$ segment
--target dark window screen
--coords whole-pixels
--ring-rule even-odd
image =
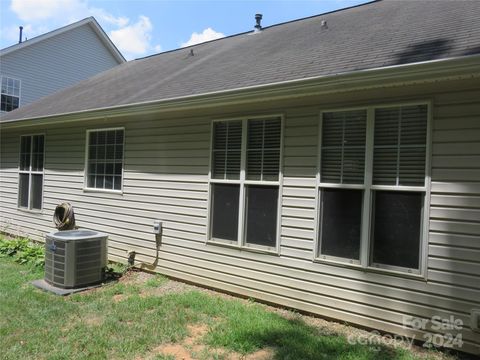
[[[42,171],[43,169],[44,146],[44,136],[42,135],[36,135],[38,136],[33,136],[32,140],[33,144],[32,155],[32,171]]]
[[[32,181],[31,188],[31,208],[36,209],[41,209],[42,207],[42,201],[43,175],[37,174],[33,174],[31,180]]]
[[[278,186],[252,186],[250,185],[246,187],[247,191],[246,227],[246,242],[249,244],[256,244],[271,247],[275,247],[276,243],[277,227],[277,220]]]
[[[331,189],[323,189],[321,192],[321,254],[326,255],[351,259],[359,259],[361,228],[362,205],[363,191],[359,190]]]
[[[215,238],[236,241],[238,238],[238,226],[239,204],[239,192],[240,186],[236,184],[235,185],[223,184],[214,184],[212,187],[213,207],[212,212],[212,237]]]
[[[423,193],[415,192],[381,191],[376,191],[374,199],[373,250],[373,262],[381,264],[418,269],[419,267],[421,217]]]
[[[20,161],[20,170],[30,171],[30,168],[31,145],[31,137],[29,136],[22,136],[21,139]]]
[[[28,203],[29,185],[29,174],[19,174],[19,206],[22,207],[28,207]]]

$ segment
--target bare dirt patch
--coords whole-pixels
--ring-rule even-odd
[[[167,280],[166,282],[156,287],[148,289],[143,289],[140,295],[143,297],[148,296],[161,296],[172,293],[180,293],[192,290],[191,286],[187,284],[171,280]]]
[[[122,294],[115,294],[114,296],[113,294],[112,301],[116,303],[117,303],[122,301],[126,299],[127,297],[126,295]]]
[[[201,338],[208,332],[208,326],[203,324],[192,324],[187,326],[190,335],[180,343],[172,343],[161,345],[153,350],[152,355],[157,354],[161,354],[167,356],[171,356],[178,360],[210,359],[219,357],[225,360],[271,360],[274,356],[274,350],[271,348],[262,349],[251,354],[245,355],[227,350],[223,348],[212,348],[200,343]],[[148,355],[146,359],[150,358]]]
[[[159,354],[160,353],[161,353],[166,356],[173,356],[175,359],[188,360],[194,359],[191,356],[190,351],[189,351],[181,344],[167,344],[159,348],[157,348]]]
[[[187,328],[190,334],[190,336],[183,341],[187,345],[191,345],[195,344],[195,342],[205,335],[208,331],[208,326],[207,326],[203,324],[195,324],[191,325],[187,325]]]
[[[261,349],[251,354],[249,354],[242,358],[242,359],[249,360],[269,360],[274,358],[275,353],[274,349],[270,348],[264,348],[266,349]]]
[[[133,268],[128,270],[118,279],[119,283],[128,284],[141,284],[152,278],[156,276],[155,274],[150,273],[139,270],[137,269]]]
[[[195,359],[194,354],[198,354],[204,352],[205,346],[198,343],[201,337],[203,337],[208,331],[208,326],[201,324],[192,324],[187,326],[190,335],[186,338],[180,343],[171,343],[162,345],[154,349],[153,353],[160,353],[166,356],[172,356],[176,359],[189,360]]]

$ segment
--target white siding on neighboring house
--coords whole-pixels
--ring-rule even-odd
[[[480,88],[473,82],[463,81],[393,88],[387,90],[346,93],[274,103],[215,110],[211,115],[192,114],[160,115],[140,120],[136,118],[83,122],[2,132],[1,151],[1,231],[26,234],[40,241],[45,233],[53,230],[52,217],[55,206],[64,201],[73,203],[78,226],[108,232],[110,259],[125,261],[128,250],[137,252],[136,260],[151,264],[150,268],[167,275],[332,318],[424,340],[422,333],[402,325],[404,315],[430,319],[434,314],[446,318],[451,315],[463,321],[463,350],[478,354],[480,350],[480,334],[470,330],[470,310],[480,307],[480,103]],[[397,275],[381,270],[364,270],[345,265],[335,265],[313,261],[316,227],[316,186],[319,112],[326,109],[431,100],[433,114],[431,198],[427,268],[426,276]],[[211,120],[271,114],[284,114],[283,180],[280,251],[277,256],[228,247],[206,244]],[[111,127],[125,127],[125,167],[122,194],[84,191],[84,175],[86,130]],[[45,165],[44,210],[38,214],[17,210],[19,136],[26,133],[45,133]],[[162,220],[164,225],[157,258],[156,241],[152,228],[154,219]]]
[[[120,64],[102,42],[91,26],[86,24],[43,40],[36,43],[5,54],[0,57],[1,66],[0,75],[20,80],[21,84],[20,93],[20,107],[52,93]]]

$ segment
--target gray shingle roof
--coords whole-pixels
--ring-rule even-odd
[[[265,28],[259,34],[245,33],[128,62],[2,117],[2,121],[25,118],[31,118],[173,98],[282,82],[318,76],[325,76],[388,66],[480,54],[480,1],[439,0],[435,1],[405,1],[383,0]],[[326,19],[328,28],[322,28],[321,21]],[[189,55],[192,48],[195,56]]]

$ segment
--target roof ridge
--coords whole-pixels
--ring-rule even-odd
[[[385,0],[372,0],[367,2],[339,9],[333,10],[319,14],[291,20],[267,26],[262,28],[262,30],[280,26],[292,23],[306,20],[317,17],[323,16],[329,14],[343,11],[379,2],[383,1]],[[196,44],[164,51],[157,53],[134,59],[133,61],[142,60],[161,55],[178,51],[191,48],[200,45],[206,44],[223,40],[252,33],[256,30],[250,30],[230,35],[220,38],[210,40]]]
[[[354,8],[361,7],[375,3],[385,1],[383,0],[372,0],[367,2],[339,9],[333,10],[319,14],[309,16],[297,19],[291,20],[276,24],[271,25],[266,27],[262,27],[262,29],[266,29],[279,26],[288,24],[301,21],[308,20],[314,18],[319,17],[338,12],[349,10]]]

